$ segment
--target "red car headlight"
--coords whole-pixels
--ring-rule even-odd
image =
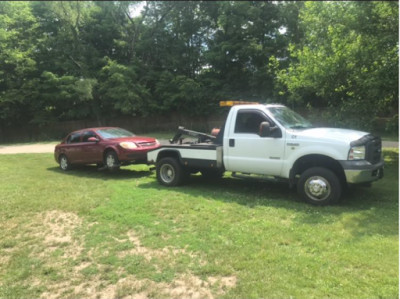
[[[122,148],[127,149],[133,149],[137,148],[137,145],[133,142],[122,142],[119,144]]]

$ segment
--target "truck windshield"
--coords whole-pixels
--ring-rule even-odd
[[[300,115],[290,109],[286,107],[272,107],[267,109],[274,115],[275,119],[279,121],[285,128],[294,129],[305,129],[312,128],[312,124]]]

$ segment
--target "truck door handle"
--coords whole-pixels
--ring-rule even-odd
[[[234,147],[235,145],[235,139],[229,139],[229,145],[230,147]]]

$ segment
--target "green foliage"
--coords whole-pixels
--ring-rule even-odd
[[[356,126],[371,129],[372,120],[379,115],[386,115],[398,110],[398,36],[398,5],[393,2],[307,2],[300,14],[301,25],[304,31],[304,38],[299,42],[290,46],[290,53],[294,60],[288,69],[280,71],[280,79],[287,87],[289,95],[293,101],[320,107],[328,106],[332,108],[332,117],[343,123],[347,120],[357,118],[359,122]]]
[[[188,113],[193,115],[196,114],[200,114],[207,110],[205,105],[208,103],[207,99],[202,98],[202,86],[195,80],[182,75],[174,75],[169,72],[163,72],[159,80],[156,84],[156,94],[163,95],[162,98],[157,98],[157,102],[153,103],[153,109],[158,112],[179,111]]]
[[[40,99],[34,104],[42,105],[46,105],[44,110],[35,116],[32,121],[35,123],[44,123],[50,119],[70,119],[88,117],[90,110],[90,103],[93,99],[93,90],[97,83],[95,79],[86,79],[68,75],[60,77],[50,72],[43,72],[38,88],[38,92],[40,93]],[[40,106],[37,106],[39,111]]]
[[[107,64],[100,70],[99,77],[99,87],[97,91],[99,99],[103,109],[107,108],[121,112],[121,113],[135,115],[137,112],[142,111],[145,104],[149,97],[149,94],[145,86],[140,83],[135,66],[127,67],[109,59],[107,59]]]
[[[367,129],[374,117],[392,117],[398,109],[398,7],[395,2],[331,2],[219,1],[147,1],[141,15],[133,18],[131,11],[140,2],[96,1],[13,2],[0,2],[0,124],[7,126],[29,123],[44,125],[50,121],[95,118],[100,123],[107,118],[129,115],[144,115],[175,112],[201,116],[214,111],[218,101],[224,99],[257,100],[263,102],[282,102],[287,104],[331,108],[330,116],[343,125],[355,125]],[[348,120],[357,118],[358,124]]]
[[[397,114],[393,116],[388,122],[385,129],[388,132],[399,132],[399,115]]]
[[[28,3],[22,2],[1,2],[0,5],[0,100],[0,123],[7,123],[23,121],[31,117],[29,109],[30,101],[34,100],[34,90],[32,90],[37,72],[37,64],[34,59],[35,41],[37,24]]]

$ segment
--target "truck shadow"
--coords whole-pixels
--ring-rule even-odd
[[[398,235],[398,230],[398,185],[397,193],[392,190],[385,190],[385,186],[376,185],[370,188],[356,186],[348,189],[343,195],[341,200],[338,204],[329,206],[316,206],[308,204],[302,201],[297,194],[296,189],[290,189],[286,183],[279,183],[243,180],[225,176],[221,180],[211,181],[204,180],[200,175],[192,175],[187,184],[183,186],[170,188],[159,185],[157,181],[149,183],[139,184],[139,188],[151,189],[177,192],[189,195],[191,197],[200,197],[210,200],[239,204],[250,209],[261,206],[287,209],[295,211],[294,223],[298,225],[321,225],[335,223],[339,223],[356,238],[368,235]]]
[[[215,180],[206,180],[200,175],[192,175],[183,186],[175,187],[166,187],[161,185],[155,180],[151,182],[140,184],[139,188],[160,190],[177,192],[189,195],[191,197],[202,197],[211,200],[215,200],[230,203],[237,203],[252,208],[258,206],[287,206],[289,201],[297,204],[303,204],[297,197],[295,190],[289,188],[287,184],[276,182],[267,182],[237,179],[226,175],[223,178]]]
[[[249,180],[239,179],[228,176],[213,181],[202,178],[201,175],[192,175],[184,185],[177,187],[166,187],[161,185],[156,181],[149,183],[141,184],[139,188],[146,188],[170,190],[185,193],[192,196],[199,196],[226,202],[234,202],[251,207],[260,205],[263,206],[283,206],[288,207],[289,202],[296,204],[292,208],[298,209],[304,206],[321,210],[339,208],[352,208],[357,210],[362,209],[368,209],[375,206],[374,201],[370,200],[365,200],[364,196],[373,197],[373,193],[374,187],[351,186],[346,190],[344,190],[341,201],[335,205],[325,206],[317,206],[305,203],[298,195],[295,187],[290,189],[286,182],[273,182],[257,180]],[[335,213],[335,210],[330,211]]]
[[[58,167],[51,167],[46,169],[59,174],[71,176],[91,178],[102,180],[124,180],[135,179],[149,176],[151,174],[151,170],[137,170],[129,168],[121,168],[117,170],[113,171],[105,170],[98,170],[97,166],[91,165],[86,165],[82,166],[77,166],[72,169],[68,171],[63,171]]]

